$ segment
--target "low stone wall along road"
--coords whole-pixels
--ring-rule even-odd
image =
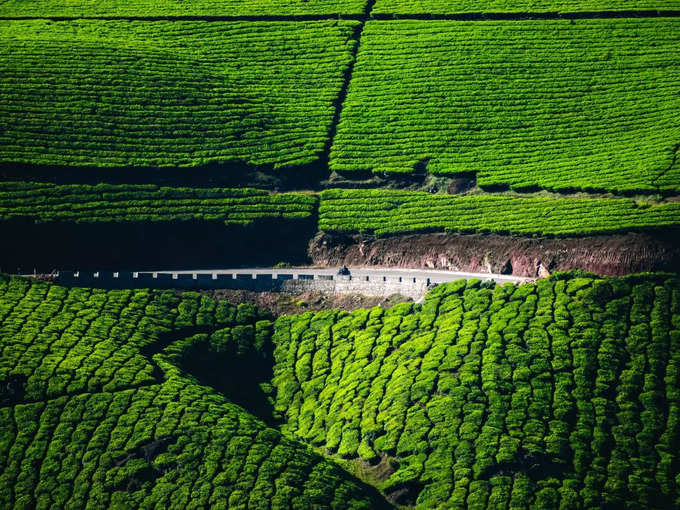
[[[426,271],[418,269],[351,269],[351,275],[339,275],[337,268],[328,269],[308,268],[241,268],[237,269],[183,270],[144,272],[88,272],[60,271],[56,282],[69,286],[116,288],[139,287],[195,289],[240,289],[256,291],[275,291],[295,294],[310,291],[318,291],[336,294],[362,294],[372,296],[384,296],[399,294],[418,300],[422,299],[429,289],[436,285],[462,279],[493,280],[500,284],[508,283],[519,284],[532,279],[510,275],[440,271]]]

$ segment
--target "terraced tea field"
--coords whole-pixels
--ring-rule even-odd
[[[271,318],[249,304],[233,305],[193,293],[178,295],[172,291],[71,289],[26,279],[0,277],[0,332],[4,347],[0,355],[0,508],[111,506],[183,508],[196,503],[212,507],[389,508],[372,488],[303,445],[312,444],[373,484],[391,502],[420,508],[509,506],[540,508],[632,504],[646,508],[672,508],[678,501],[675,439],[679,432],[680,281],[670,274],[619,278],[577,277],[565,274],[518,286],[463,280],[435,288],[421,306],[410,303],[349,313],[336,310]],[[247,392],[270,394],[282,431],[270,428],[252,412],[254,399],[240,400]],[[197,381],[218,366],[237,374],[217,391]]]
[[[197,503],[214,508],[262,508],[269,505],[302,509],[314,507],[371,509],[387,507],[374,490],[359,482],[331,462],[283,436],[222,395],[199,383],[177,366],[194,350],[210,345],[224,356],[225,363],[257,359],[270,340],[272,323],[250,305],[231,306],[192,294],[176,297],[172,292],[110,291],[65,288],[0,276],[0,335],[3,347],[0,357],[0,403],[0,508],[64,508],[145,507],[184,508]],[[194,336],[201,329],[211,333]]]
[[[144,22],[82,21],[52,23],[44,21],[0,22],[0,126],[0,160],[41,165],[103,167],[179,167],[234,162],[273,167],[314,163],[324,150],[335,111],[334,105],[356,42],[351,38],[357,21],[283,22]]]
[[[680,218],[680,202],[674,201],[656,203],[623,198],[568,198],[498,194],[473,194],[461,196],[392,190],[325,190],[318,195],[310,193],[271,193],[265,190],[244,188],[195,188],[161,187],[154,185],[83,185],[57,185],[49,183],[0,182],[0,223],[25,219],[34,224],[58,222],[69,224],[91,223],[180,222],[187,221],[220,222],[226,226],[249,225],[268,220],[313,222],[321,232],[359,233],[389,236],[418,232],[490,232],[519,235],[546,236],[577,236],[632,231],[650,231],[677,226]]]
[[[466,195],[462,196],[434,195],[428,193],[384,190],[327,190],[322,193],[319,211],[319,230],[330,232],[347,232],[373,234],[380,236],[432,231],[449,232],[483,232],[543,236],[561,236],[586,235],[654,229],[677,226],[680,220],[680,202],[656,204],[640,203],[630,199],[612,199],[529,197],[493,194]]]
[[[610,507],[671,508],[678,505],[676,440],[680,431],[680,342],[680,283],[675,277],[607,279],[574,278],[540,280],[537,284],[493,286],[474,281],[447,284],[430,292],[421,308],[405,302],[386,311],[377,308],[349,313],[333,311],[279,318],[275,330],[275,364],[276,409],[285,419],[285,431],[340,458],[359,459],[357,465],[380,465],[374,471],[364,467],[365,474],[388,473],[376,482],[383,492],[396,495],[398,503],[424,508],[550,508]]]
[[[35,223],[59,221],[81,223],[203,220],[208,221],[220,221],[227,225],[245,225],[268,218],[295,220],[313,219],[318,198],[309,195],[288,193],[272,194],[264,190],[242,188],[238,189],[212,188],[182,188],[160,187],[153,185],[65,185],[59,186],[47,183],[26,183],[19,182],[0,184],[0,222],[21,218],[29,219]]]
[[[251,509],[680,509],[680,187],[680,0],[347,0],[120,0],[0,0],[0,415],[0,509]],[[329,296],[340,265],[400,268],[372,280],[360,270],[343,278],[343,291],[374,289],[382,297]],[[287,283],[305,295],[277,297],[279,267],[317,266]],[[492,276],[508,284],[472,279],[438,284],[420,269]],[[52,271],[82,271],[64,285],[2,274]],[[224,279],[205,276],[224,267],[261,269]],[[386,295],[413,284],[419,303]],[[232,289],[242,279],[264,294]],[[276,317],[245,301],[290,314]],[[170,290],[125,289],[158,284]],[[382,306],[354,310],[368,301]]]
[[[680,166],[674,164],[680,138],[680,103],[678,96],[680,77],[679,19],[619,19],[479,22],[471,21],[376,21],[366,23],[357,60],[331,152],[330,169],[351,173],[358,170],[408,174],[421,165],[434,174],[476,173],[478,184],[484,187],[507,186],[516,189],[536,187],[555,190],[575,189],[621,191],[680,190]]]

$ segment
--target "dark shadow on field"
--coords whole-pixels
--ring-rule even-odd
[[[184,353],[179,367],[186,372],[197,379],[201,384],[211,387],[222,394],[230,401],[242,407],[272,428],[280,425],[274,416],[274,408],[266,393],[262,389],[261,384],[271,381],[273,374],[273,346],[270,342],[260,350],[250,349],[246,352],[238,353],[235,348],[218,352],[207,342],[194,342]]]
[[[62,167],[24,164],[0,163],[0,181],[48,182],[58,184],[153,184],[161,186],[206,188],[211,187],[245,187],[262,188],[278,191],[297,190],[302,189],[319,190],[321,181],[328,178],[329,174],[326,157],[323,153],[316,162],[304,165],[278,168],[271,166],[259,166],[249,165],[238,161],[192,167],[113,167],[109,168],[91,167]]]
[[[184,267],[205,268],[272,266],[280,262],[302,265],[308,262],[307,247],[316,230],[315,217],[304,220],[270,219],[246,226],[226,226],[220,221],[133,222],[123,223],[75,223],[55,222],[34,224],[29,220],[14,220],[0,223],[0,237],[3,241],[3,248],[0,252],[0,270],[11,273],[48,273],[54,270],[101,270],[124,271],[175,269]]]

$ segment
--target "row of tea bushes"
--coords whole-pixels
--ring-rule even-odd
[[[521,13],[525,14],[542,13],[580,13],[611,12],[658,11],[680,11],[680,2],[676,0],[480,0],[377,0],[371,13],[378,15],[397,15],[401,14],[410,15],[438,15],[476,13]]]
[[[0,508],[14,509],[83,508],[335,508],[383,508],[384,502],[374,490],[361,484],[330,461],[282,435],[208,387],[199,384],[174,363],[187,335],[196,331],[213,332],[214,350],[238,357],[272,338],[265,316],[250,304],[232,305],[192,293],[178,296],[171,292],[66,289],[49,284],[1,276],[0,281],[0,388],[4,395],[0,407]]]
[[[113,185],[109,184],[87,185],[80,184],[58,185],[47,183],[5,182],[0,184],[0,222],[26,217],[36,223],[60,221],[65,222],[124,222],[197,220],[202,221],[221,221],[228,225],[247,224],[266,219],[313,220],[318,200],[316,196],[297,193],[272,194],[264,190],[245,188],[174,188],[151,185]]]
[[[340,510],[351,508],[373,509],[383,507],[377,494],[365,488],[330,461],[310,452],[307,447],[285,438],[218,394],[183,377],[173,375],[160,384],[112,392],[86,393],[39,402],[0,408],[0,508],[14,509],[85,508],[274,508],[332,508]]]
[[[0,381],[25,381],[19,394],[9,395],[6,388],[0,388],[0,402],[23,401],[33,402],[68,394],[87,392],[109,392],[156,382],[153,363],[141,351],[159,349],[167,338],[187,330],[254,325],[263,318],[260,312],[250,305],[233,306],[225,302],[217,302],[193,293],[184,293],[180,299],[171,292],[158,292],[145,289],[106,290],[74,287],[68,288],[16,278],[1,277],[0,282],[0,336],[3,342],[0,357]]]
[[[680,206],[677,202],[643,203],[632,199],[588,198],[561,198],[499,194],[477,194],[461,196],[390,190],[327,190],[319,194],[289,193],[272,194],[264,190],[244,188],[174,188],[151,185],[59,185],[43,183],[5,182],[0,185],[0,221],[28,220],[34,223],[58,222],[77,223],[172,221],[219,221],[229,225],[246,225],[265,220],[285,220],[316,223],[318,206],[318,229],[327,232],[363,232],[382,236],[428,231],[465,232],[492,232],[513,234],[569,236],[656,229],[677,226],[680,222]]]
[[[367,6],[367,0],[353,0],[341,2],[337,0],[230,0],[223,1],[199,0],[188,4],[175,0],[167,0],[161,3],[155,3],[148,0],[134,0],[123,2],[111,0],[44,0],[27,4],[20,0],[7,0],[0,5],[0,17],[134,17],[227,17],[258,16],[363,15]],[[562,13],[622,11],[659,11],[680,10],[680,3],[676,0],[550,0],[485,0],[481,1],[463,0],[377,0],[370,13],[376,15],[432,15],[494,13]]]
[[[519,286],[460,281],[433,289],[422,306],[404,303],[387,310],[377,308],[349,313],[330,311],[278,318],[275,331],[275,364],[276,410],[285,421],[284,431],[339,457],[382,466],[391,464],[397,468],[378,487],[399,502],[422,508],[672,508],[680,505],[677,451],[680,434],[680,281],[674,276],[644,276],[619,279],[562,275]]]
[[[0,17],[74,17],[78,18],[109,17],[155,18],[160,17],[203,17],[284,16],[337,15],[341,14],[358,15],[363,13],[368,0],[221,0],[196,0],[188,3],[177,0],[166,0],[159,2],[148,0],[128,0],[124,2],[112,0],[44,0],[27,3],[20,0],[9,0],[0,4]]]

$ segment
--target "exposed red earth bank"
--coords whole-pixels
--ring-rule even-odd
[[[510,274],[531,277],[543,277],[553,272],[579,269],[603,275],[621,275],[638,272],[657,271],[676,271],[680,265],[680,244],[670,235],[628,234],[559,239],[551,238],[531,238],[504,236],[493,234],[443,234],[435,233],[375,239],[358,236],[341,236],[321,233],[310,242],[309,254],[314,264],[328,266],[369,266],[403,268],[424,268],[457,271]]]

